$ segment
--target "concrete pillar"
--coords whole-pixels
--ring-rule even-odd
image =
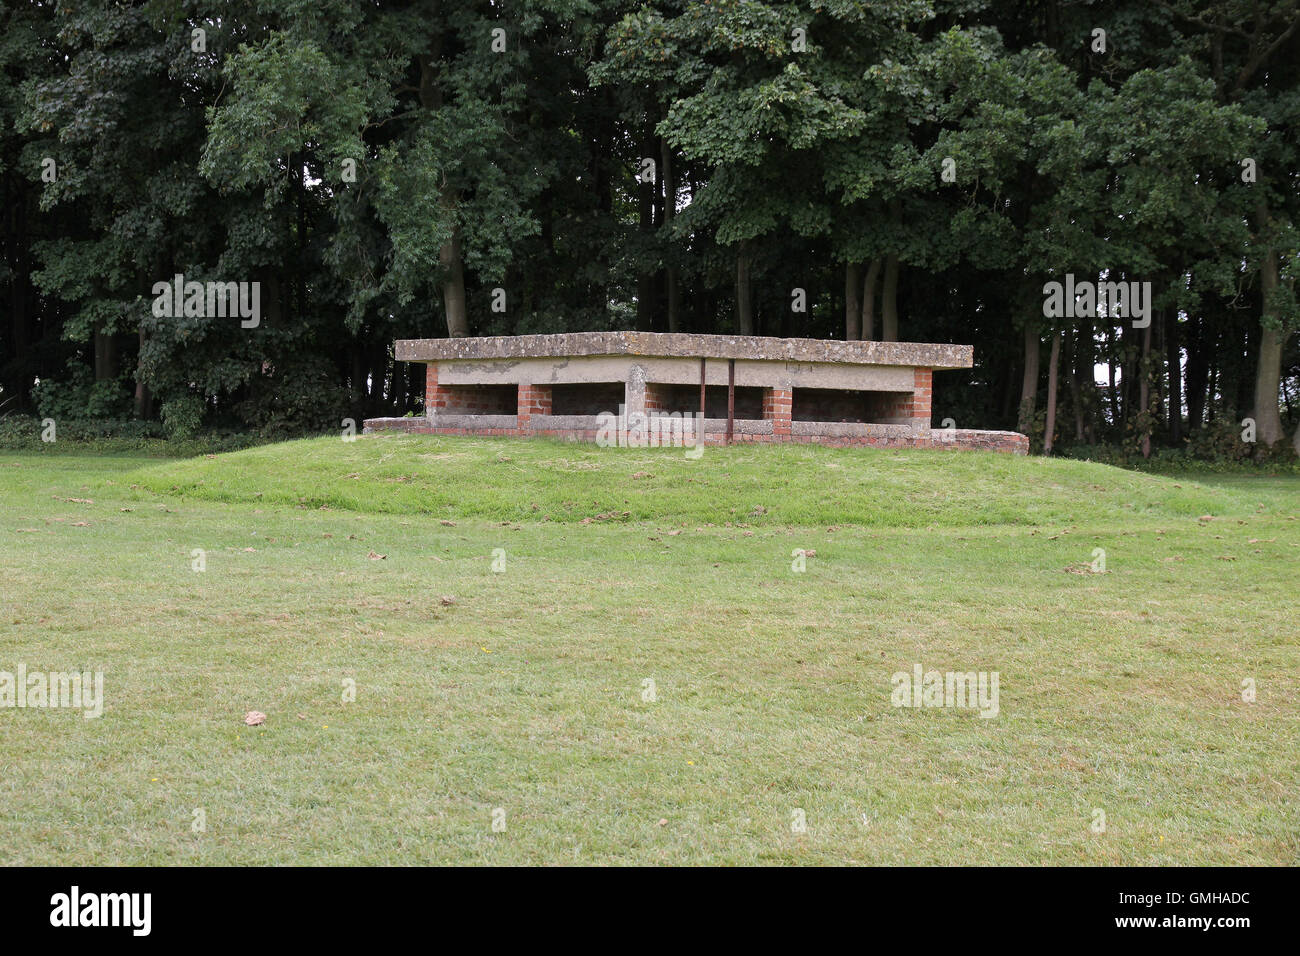
[[[629,416],[635,413],[640,413],[644,414],[647,410],[646,405],[646,396],[647,390],[645,369],[642,365],[634,364],[629,367],[625,387],[625,412]]]
[[[620,439],[629,443],[638,440],[634,437],[629,437],[629,433],[646,434],[648,425],[646,395],[647,391],[645,368],[637,363],[629,367],[625,386],[623,432]]]

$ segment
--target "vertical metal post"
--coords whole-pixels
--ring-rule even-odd
[[[734,406],[735,392],[735,359],[729,359],[728,384],[728,414],[726,432],[726,444],[730,445],[733,440],[735,410]]]

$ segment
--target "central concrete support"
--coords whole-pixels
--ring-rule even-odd
[[[632,364],[627,371],[624,402],[627,416],[638,415],[644,416],[647,411],[647,394],[646,371],[641,364]]]

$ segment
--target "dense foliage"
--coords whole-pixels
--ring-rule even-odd
[[[342,418],[419,411],[421,370],[392,361],[395,338],[627,328],[974,343],[976,369],[939,376],[935,413],[964,427],[1017,427],[1052,452],[1108,445],[1126,456],[1189,446],[1223,459],[1272,455],[1300,438],[1300,313],[1294,293],[1300,213],[1300,2],[1296,0],[807,0],[799,3],[758,0],[409,0],[104,1],[5,0],[0,9],[0,175],[5,200],[0,263],[0,413],[152,421],[178,440],[213,425],[277,433],[335,428]],[[1078,280],[1151,283],[1150,325],[1113,314],[1045,317],[1044,283]],[[159,316],[153,287],[180,274],[188,281],[259,283],[260,322],[189,311]]]

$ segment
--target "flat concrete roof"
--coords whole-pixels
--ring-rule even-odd
[[[395,359],[410,362],[546,358],[582,356],[625,356],[763,360],[783,362],[905,366],[935,369],[972,368],[973,345],[861,341],[847,341],[773,337],[619,331],[483,337],[398,340],[395,345]]]

